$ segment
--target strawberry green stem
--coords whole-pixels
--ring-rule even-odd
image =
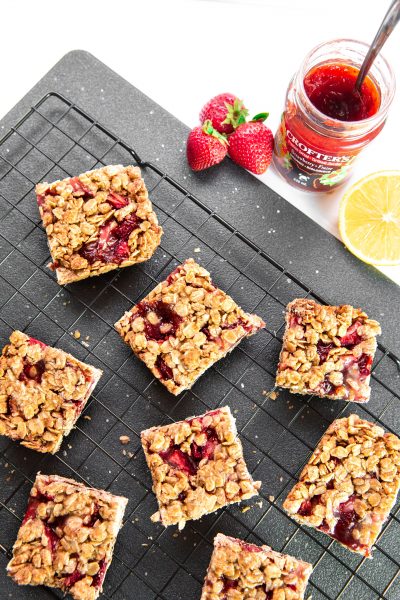
[[[244,105],[242,100],[235,98],[233,105],[226,102],[225,105],[227,109],[227,115],[225,119],[221,124],[230,124],[235,129],[241,124],[246,122],[246,118],[249,113],[247,109]]]
[[[206,120],[203,125],[202,129],[205,134],[210,135],[216,138],[221,142],[224,144],[228,144],[228,142],[226,136],[217,131],[212,125],[212,123],[210,120]]]

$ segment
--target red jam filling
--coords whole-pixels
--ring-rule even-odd
[[[227,598],[226,594],[227,594],[229,590],[238,588],[238,580],[232,580],[223,576],[223,581],[224,585],[222,590],[221,592],[226,595],[225,596],[225,600]]]
[[[378,112],[380,105],[380,94],[373,80],[367,75],[359,93],[355,88],[356,79],[359,73],[359,68],[344,63],[336,62],[332,62],[315,66],[307,73],[304,79],[304,86],[306,94],[317,109],[328,117],[344,121],[357,121],[369,118]]]
[[[319,502],[320,497],[318,496],[313,496],[311,499],[305,500],[302,503],[298,511],[298,515],[306,517],[311,515],[313,511],[313,509]]]
[[[161,379],[164,381],[173,379],[173,373],[172,369],[168,366],[160,354],[157,358],[155,365],[159,371]]]
[[[52,526],[46,525],[45,526],[44,525],[46,537],[47,536],[50,547],[52,553],[54,553],[58,544],[59,540],[59,538]]]
[[[373,357],[364,353],[359,357],[358,362],[358,366],[360,374],[363,377],[368,377],[370,374],[373,361]]]
[[[254,544],[253,544],[239,540],[237,540],[237,541],[243,550],[249,552],[262,552],[262,548]]]
[[[317,353],[319,357],[320,361],[319,360],[320,364],[324,363],[327,360],[330,350],[334,348],[336,346],[332,343],[325,343],[320,340],[317,344]]]
[[[128,205],[129,201],[129,199],[125,196],[119,194],[115,192],[110,192],[107,198],[107,202],[111,204],[117,210],[124,207]]]
[[[40,207],[43,203],[46,195],[55,196],[57,195],[57,192],[55,190],[48,188],[43,192],[45,193],[41,194],[38,194],[37,197],[37,202]]]
[[[19,381],[27,381],[32,380],[38,382],[36,383],[41,383],[43,375],[46,369],[44,360],[40,360],[34,364],[27,362],[24,364],[23,369],[19,377]]]
[[[291,314],[290,318],[289,327],[292,328],[302,324],[302,319],[299,315],[295,314]]]
[[[337,392],[338,387],[334,385],[331,383],[326,374],[325,378],[318,388],[318,391],[323,394],[330,395],[335,395]]]
[[[225,325],[224,324],[220,325],[221,330],[228,330],[238,328],[236,327],[242,326],[246,332],[252,331],[252,326],[247,323],[241,318],[233,323]],[[212,336],[208,327],[204,326],[200,331],[206,335],[207,340],[212,341],[218,340],[220,338]]]
[[[163,461],[167,463],[174,468],[184,472],[191,476],[195,475],[199,467],[200,461],[204,459],[213,459],[215,448],[219,444],[219,440],[216,431],[210,427],[202,431],[206,436],[207,440],[205,446],[199,446],[193,441],[190,447],[190,454],[182,451],[178,445],[173,445],[167,450],[159,454]]]
[[[184,269],[184,264],[180,265],[179,265],[167,276],[166,281],[167,285],[170,285],[180,274]]]
[[[363,338],[359,335],[357,331],[362,324],[356,320],[348,329],[345,335],[340,338],[340,342],[341,346],[351,349],[362,341]]]
[[[331,536],[343,544],[353,549],[360,546],[359,542],[353,537],[353,531],[360,519],[354,509],[354,502],[356,498],[355,495],[351,495],[347,501],[339,505],[338,510],[334,514],[338,519],[333,532],[329,532]]]
[[[104,580],[107,567],[107,563],[104,558],[99,561],[99,571],[94,575],[92,580],[91,587],[100,588]],[[79,581],[85,577],[85,574],[80,571],[79,569],[75,569],[75,571],[64,579],[64,587],[68,589],[72,587]]]
[[[93,192],[85,185],[82,183],[78,177],[72,177],[74,178],[70,178],[69,182],[73,189],[73,193],[80,193],[84,196],[86,197],[93,198],[94,196]]]
[[[373,357],[364,353],[359,358],[353,357],[348,357],[348,361],[343,370],[343,385],[346,386],[348,379],[358,379],[362,381],[370,375],[373,361]],[[337,392],[340,386],[336,386],[331,383],[326,375],[324,380],[318,388],[318,392],[328,395],[335,395]],[[355,399],[357,402],[357,397]]]
[[[30,496],[27,509],[22,524],[25,524],[28,520],[36,518],[37,508],[40,503],[46,503],[55,500],[53,496],[38,491],[36,496]],[[55,530],[61,525],[64,520],[64,516],[56,518],[52,523],[49,523],[47,518],[41,518],[44,524],[45,533],[51,550],[54,554],[59,541],[59,538]]]
[[[87,527],[92,527],[95,525],[96,521],[102,518],[99,511],[99,506],[96,504],[94,507],[93,513],[89,516],[88,520],[83,524]]]
[[[150,302],[144,300],[137,305],[137,311],[134,318],[138,315],[144,319],[145,333],[148,340],[163,341],[176,334],[177,329],[182,321],[182,318],[174,311],[170,305],[160,300]],[[151,312],[155,313],[158,319],[157,323],[153,324],[148,321],[147,316]]]
[[[328,534],[336,540],[349,547],[354,549],[360,546],[358,542],[353,536],[353,532],[354,528],[358,523],[360,519],[354,509],[354,503],[357,496],[353,495],[346,501],[339,505],[338,509],[334,512],[334,516],[338,519],[332,532],[330,531],[325,519],[318,529]],[[314,507],[319,503],[319,496],[314,496],[312,499],[303,501],[297,513],[301,516],[307,517],[312,515]]]
[[[37,344],[41,346],[42,349],[44,349],[48,346],[46,344],[34,338],[30,337],[28,341],[28,344],[31,345]]]
[[[119,264],[128,259],[130,251],[129,250],[128,240],[131,233],[139,226],[140,220],[137,216],[131,214],[120,223],[116,219],[112,218],[99,228],[99,238],[95,241],[84,244],[79,251],[79,254],[91,264],[97,261],[104,263],[112,263]]]
[[[96,588],[100,588],[104,580],[107,568],[107,563],[105,559],[103,559],[99,561],[99,570],[96,575],[94,575],[91,586]]]
[[[75,585],[76,583],[85,577],[85,576],[82,572],[77,569],[75,569],[75,571],[64,579],[64,587],[68,589]]]
[[[170,465],[173,468],[186,473],[189,475],[195,475],[197,471],[197,466],[195,462],[189,454],[181,451],[179,446],[173,444],[169,449],[159,454],[163,461]]]

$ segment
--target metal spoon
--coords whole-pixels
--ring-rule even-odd
[[[394,0],[388,10],[366,55],[358,75],[355,85],[355,89],[360,93],[361,86],[373,63],[386,41],[399,21],[400,19],[400,0]]]

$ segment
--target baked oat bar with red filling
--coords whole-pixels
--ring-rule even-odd
[[[228,353],[244,338],[252,335],[266,325],[258,316],[245,313],[226,293],[214,286],[209,273],[192,259],[188,259],[176,269],[146,297],[122,317],[115,325],[117,330],[124,340],[171,393],[177,395],[186,389],[190,389],[195,382],[209,367]]]
[[[400,439],[391,433],[386,433],[381,427],[360,418],[356,415],[351,416],[334,421],[327,430],[300,476],[300,480],[290,492],[283,506],[290,516],[300,523],[313,527],[325,533],[353,552],[369,557],[373,546],[395,502],[400,485]]]
[[[202,592],[201,600],[303,600],[308,581],[312,571],[312,565],[297,559],[289,555],[281,554],[264,545],[260,547],[219,533],[214,539],[214,548]]]
[[[228,407],[223,407],[200,416],[163,426],[151,428],[142,432],[141,439],[146,458],[153,480],[153,488],[160,510],[152,516],[152,521],[159,521],[166,526],[177,524],[181,530],[187,521],[197,519],[222,507],[245,500],[257,495],[261,482],[254,482],[244,461],[242,446],[237,434],[235,421]]]
[[[160,242],[162,229],[159,225],[139,168],[133,166],[111,165],[84,173],[76,177],[69,178],[51,183],[41,183],[36,186],[37,200],[41,217],[47,234],[52,261],[50,268],[56,271],[58,283],[62,285],[148,260],[154,253]]]
[[[371,390],[369,385],[372,365],[377,345],[376,338],[381,332],[379,322],[368,318],[366,313],[349,305],[333,306],[321,305],[310,299],[296,299],[287,306],[286,317],[286,326],[276,379],[277,386],[289,389],[292,393],[307,394],[334,399],[363,403],[369,400]]]
[[[4,347],[0,360],[0,435],[4,435],[14,440],[20,440],[22,445],[39,452],[54,453],[58,451],[64,436],[69,434],[86,404],[103,371],[80,361],[64,351],[49,346],[19,331],[14,331],[10,337],[10,343]]]
[[[73,480],[55,475],[44,475],[38,474],[31,491],[26,512],[13,548],[13,556],[7,567],[8,573],[18,585],[42,585],[59,589],[70,594],[74,600],[95,600],[101,593],[105,576],[111,562],[115,541],[121,526],[127,499],[113,495],[105,491],[89,488]]]

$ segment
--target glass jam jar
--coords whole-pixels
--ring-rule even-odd
[[[321,44],[312,50],[306,57],[288,87],[285,108],[280,125],[275,137],[274,164],[280,174],[292,185],[307,191],[328,191],[344,183],[350,174],[352,163],[361,150],[375,138],[383,127],[395,92],[395,80],[393,72],[385,59],[380,54],[376,59],[359,93],[354,86],[360,68],[369,46],[356,40],[342,39]]]

